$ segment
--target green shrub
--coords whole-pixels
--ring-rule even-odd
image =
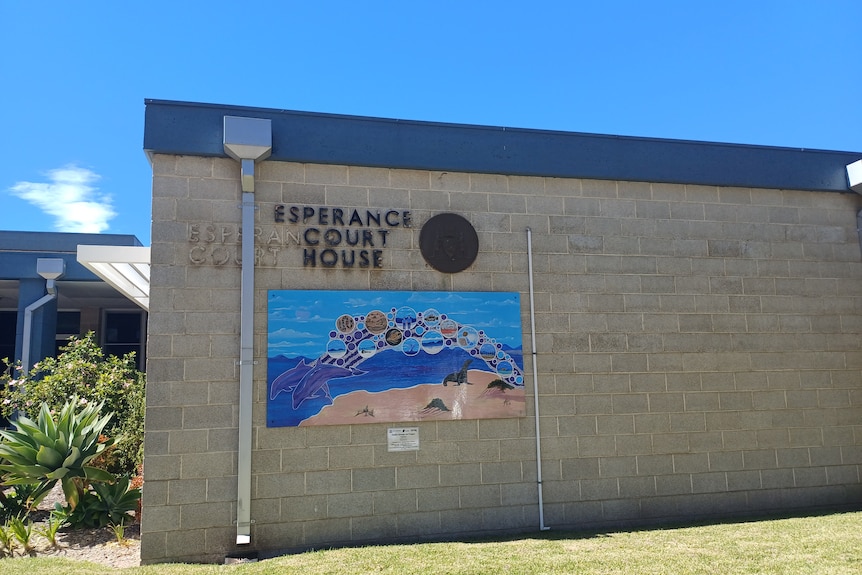
[[[0,474],[0,523],[4,523],[11,519],[16,517],[21,518],[26,517],[30,512],[34,510],[38,502],[33,501],[37,494],[38,485],[23,484],[14,486],[14,488],[3,491],[4,476]]]
[[[52,511],[44,525],[36,528],[36,532],[47,540],[51,547],[56,548],[59,546],[57,538],[57,534],[59,530],[63,525],[63,523],[60,519],[55,511]]]
[[[12,518],[9,522],[9,527],[17,541],[21,543],[25,552],[29,554],[33,552],[32,532],[33,534],[33,522],[28,520],[26,523],[20,518]]]
[[[14,534],[7,522],[3,522],[0,526],[0,557],[4,557],[8,556],[10,557],[14,556],[14,551],[16,546]]]
[[[103,431],[107,436],[118,438],[115,445],[97,464],[113,474],[134,474],[143,459],[143,440],[145,375],[137,370],[133,353],[123,357],[105,356],[96,342],[93,333],[88,333],[85,337],[72,339],[56,358],[47,358],[37,363],[28,374],[23,375],[20,366],[11,367],[6,359],[6,373],[0,376],[0,412],[9,419],[16,413],[33,413],[44,401],[55,414],[71,397],[76,396],[86,403],[102,404],[102,416],[112,412],[116,415]]]

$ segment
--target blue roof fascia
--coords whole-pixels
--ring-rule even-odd
[[[77,261],[77,245],[88,245],[142,246],[141,242],[133,235],[115,234],[98,234],[51,232],[0,231],[0,280],[14,280],[40,277],[36,270],[37,258],[62,258],[65,262],[65,272],[59,281],[103,281]]]
[[[10,251],[33,252],[64,252],[76,254],[78,245],[105,245],[128,246],[142,246],[141,242],[134,235],[122,234],[103,234],[56,232],[10,231],[0,231],[0,253]]]
[[[102,281],[101,279],[78,262],[76,254],[52,252],[0,252],[0,280],[36,279],[41,277],[37,272],[37,258],[58,258],[65,260],[65,271],[58,281]]]
[[[790,189],[850,193],[845,166],[862,158],[862,153],[616,136],[540,130],[413,121],[147,99],[145,103],[144,150],[149,154],[193,155],[226,157],[223,147],[223,117],[227,115],[271,119],[273,147],[269,160],[378,167],[518,175],[654,182],[741,187]]]

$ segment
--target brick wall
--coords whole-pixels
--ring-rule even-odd
[[[394,289],[522,292],[526,373],[531,375],[526,227],[533,231],[537,359],[546,525],[554,528],[605,527],[854,504],[862,500],[860,487],[862,392],[862,305],[860,249],[856,226],[859,196],[809,192],[546,178],[262,162],[256,184],[262,260],[256,270],[255,355],[266,357],[266,294],[269,289]],[[154,156],[151,309],[149,319],[147,420],[142,561],[219,560],[235,549],[240,268],[233,257],[240,220],[239,164],[227,159],[158,155]],[[533,398],[528,399],[529,418],[419,423],[420,451],[388,453],[385,424],[300,428],[265,428],[266,365],[255,365],[252,548],[266,550],[396,539],[410,540],[538,528]],[[279,204],[411,210],[415,227],[390,234],[381,269],[303,268],[299,248],[266,241],[272,206]],[[449,211],[464,215],[478,231],[481,251],[473,267],[455,275],[440,274],[425,264],[418,250],[419,228],[431,215]]]

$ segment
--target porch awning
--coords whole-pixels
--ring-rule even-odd
[[[77,245],[77,261],[145,310],[149,311],[150,255],[150,247],[132,246]]]

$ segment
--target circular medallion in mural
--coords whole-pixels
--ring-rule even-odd
[[[387,317],[381,311],[375,310],[368,313],[365,319],[365,323],[368,331],[374,334],[382,334],[388,325]]]

